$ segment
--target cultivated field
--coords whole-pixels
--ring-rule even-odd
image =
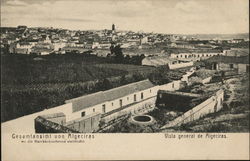
[[[40,111],[44,109],[54,107],[63,104],[65,100],[101,90],[103,90],[142,79],[156,68],[136,65],[118,64],[113,64],[112,60],[105,58],[100,58],[92,55],[70,54],[64,55],[52,55],[36,57],[38,56],[16,55],[1,55],[2,63],[2,84],[1,88],[2,98],[2,117],[1,121],[6,121],[25,115]],[[144,74],[143,77],[136,77],[136,74]],[[125,80],[123,79],[130,75],[129,80]]]

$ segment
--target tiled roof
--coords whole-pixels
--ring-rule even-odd
[[[85,95],[80,97],[65,101],[66,103],[70,103],[71,101],[73,108],[73,112],[76,112],[89,107],[102,103],[120,98],[133,93],[147,89],[154,87],[154,85],[148,80],[145,80],[141,81],[133,83],[116,88],[105,91],[102,91],[88,95]]]

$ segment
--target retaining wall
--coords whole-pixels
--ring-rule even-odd
[[[190,110],[186,112],[182,115],[171,121],[166,125],[161,128],[162,129],[171,127],[175,126],[179,126],[183,124],[197,120],[201,118],[210,113],[214,113],[220,111],[223,106],[224,95],[224,91],[222,90],[218,90],[215,95],[209,98],[200,104],[196,106]]]

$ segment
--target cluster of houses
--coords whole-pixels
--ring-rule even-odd
[[[111,42],[115,42],[121,44],[123,48],[142,48],[142,44],[147,44],[151,45],[155,43],[162,42],[169,40],[170,35],[159,34],[138,32],[126,31],[117,31],[113,23],[111,30],[107,30],[79,31],[74,31],[62,29],[46,28],[29,28],[26,26],[19,26],[16,28],[9,28],[5,27],[1,28],[1,47],[4,47],[4,45],[9,46],[9,52],[12,53],[28,54],[35,53],[39,54],[44,55],[48,54],[52,52],[59,53],[65,53],[65,47],[74,48],[77,50],[78,48],[91,49],[109,49],[111,45]]]

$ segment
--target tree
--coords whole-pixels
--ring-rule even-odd
[[[118,45],[114,46],[113,43],[110,48],[111,54],[112,55],[114,55],[115,61],[117,63],[122,63],[124,58],[123,56],[122,47],[121,49],[120,45]]]

